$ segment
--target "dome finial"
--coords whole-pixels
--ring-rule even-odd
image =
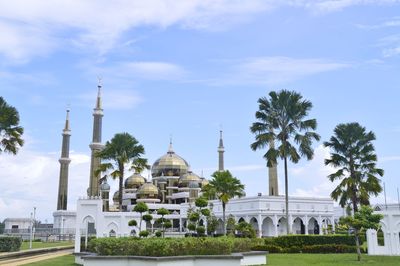
[[[170,141],[169,146],[168,153],[174,153],[172,143],[172,133],[170,136]]]
[[[96,109],[101,109],[101,96],[102,82],[102,78],[100,75],[98,78],[98,91],[96,105]]]

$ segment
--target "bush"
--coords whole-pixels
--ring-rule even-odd
[[[19,251],[21,246],[22,242],[21,238],[17,237],[0,236],[0,252],[6,252]]]
[[[274,245],[269,244],[267,245],[258,245],[253,247],[252,250],[259,251],[268,251],[270,253],[283,253],[283,249],[281,247]]]
[[[140,231],[139,234],[140,237],[144,237],[144,238],[148,237],[150,233],[148,232],[150,231],[144,230],[142,231]]]
[[[283,248],[289,248],[294,246],[299,247],[305,246],[322,245],[342,245],[355,246],[355,240],[354,236],[342,235],[290,235],[288,236],[281,236],[273,238],[269,238],[265,239],[265,245],[271,244],[276,245]]]
[[[302,252],[305,253],[356,253],[356,248],[355,246],[343,245],[330,244],[328,245],[321,245],[307,246],[303,246],[302,248]]]
[[[90,251],[102,255],[116,255],[147,256],[173,256],[196,255],[226,255],[235,252],[245,252],[250,251],[254,243],[251,239],[238,239],[226,237],[212,238],[195,238],[189,237],[187,238],[146,238],[142,239],[126,238],[101,238],[95,239],[90,242]]]

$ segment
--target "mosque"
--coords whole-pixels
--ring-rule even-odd
[[[103,114],[101,92],[102,87],[99,83],[96,103],[93,113],[93,133],[92,141],[89,146],[91,150],[91,160],[87,195],[77,200],[77,211],[68,211],[67,206],[68,185],[69,145],[71,134],[68,110],[63,134],[62,149],[61,153],[57,210],[53,213],[54,219],[54,228],[74,228],[75,232],[76,246],[75,252],[79,252],[80,244],[78,243],[82,234],[95,235],[99,237],[136,235],[138,230],[134,227],[128,225],[129,220],[136,219],[139,224],[140,215],[132,210],[137,202],[145,202],[149,207],[149,212],[157,219],[156,211],[160,208],[166,208],[171,212],[166,218],[171,220],[173,225],[167,234],[174,236],[179,236],[187,232],[186,227],[187,213],[193,204],[194,200],[202,194],[202,188],[209,182],[206,178],[191,171],[189,163],[175,152],[171,141],[166,153],[153,163],[151,169],[151,178],[147,179],[137,172],[125,179],[122,198],[122,206],[118,205],[119,192],[110,193],[110,187],[106,180],[100,183],[100,174],[96,174],[96,170],[102,161],[94,155],[103,148],[102,139],[102,120]],[[259,237],[286,235],[285,197],[278,193],[277,167],[269,167],[269,195],[259,195],[233,199],[227,204],[226,215],[232,215],[237,222],[246,221],[253,225]],[[328,229],[334,232],[335,222],[333,201],[329,198],[289,197],[289,226],[291,232],[301,234],[325,234]],[[221,203],[217,200],[212,200],[213,211],[219,222],[216,233],[222,233],[223,228]],[[223,135],[221,130],[217,149],[218,155],[218,171],[224,171],[224,152]],[[152,222],[142,222],[142,227],[153,232],[158,226]],[[109,203],[111,194],[113,202]],[[206,221],[202,220],[203,224],[207,226]]]

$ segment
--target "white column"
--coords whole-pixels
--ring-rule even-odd
[[[258,224],[258,232],[259,230],[258,234],[258,237],[261,238],[262,236],[262,221],[261,214],[259,214],[258,217],[258,222],[257,220]]]
[[[308,226],[309,222],[307,214],[305,217],[305,224],[304,222],[305,228],[305,234],[308,235],[309,234],[308,231]]]
[[[335,222],[334,217],[333,215],[331,219],[332,223],[332,231],[334,234],[336,229],[335,228]]]
[[[318,220],[319,231],[319,235],[323,235],[323,227],[321,215],[319,215]]]
[[[293,219],[291,213],[289,216],[289,224],[288,222],[289,226],[289,234],[292,234],[293,232]]]
[[[278,232],[278,220],[277,215],[274,215],[273,223],[275,230],[275,236],[277,237],[279,235]]]

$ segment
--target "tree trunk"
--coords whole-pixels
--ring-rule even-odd
[[[359,262],[361,259],[361,252],[360,247],[359,236],[358,231],[359,230],[355,229],[355,239],[357,251],[357,258]]]
[[[292,232],[290,232],[289,223],[289,207],[288,190],[288,174],[287,163],[287,159],[285,156],[284,160],[285,180],[285,196],[286,214],[286,221],[287,233],[288,235]]]
[[[225,237],[226,235],[226,223],[225,210],[226,206],[224,202],[222,202],[223,214],[223,231]]]
[[[124,170],[122,165],[122,167],[120,166],[119,172],[120,170],[119,183],[119,211],[122,211],[122,198],[123,194],[122,196],[123,190],[123,182]]]

